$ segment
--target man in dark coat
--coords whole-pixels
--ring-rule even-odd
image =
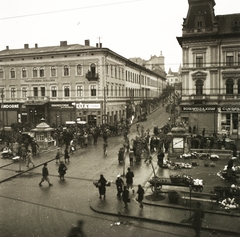
[[[128,190],[130,188],[131,188],[134,194],[133,184],[133,180],[134,174],[131,170],[130,167],[126,170],[128,170],[126,174],[126,182]]]
[[[189,218],[189,221],[193,220],[193,227],[195,231],[196,235],[196,237],[200,237],[200,232],[202,225],[202,221],[204,217],[204,212],[202,208],[202,206],[200,202],[197,202],[196,206],[196,210],[195,208],[193,215]]]
[[[117,195],[119,198],[123,190],[124,182],[120,176],[120,175],[121,174],[117,175],[117,178],[115,183],[116,183],[117,191]]]
[[[143,208],[143,204],[142,203],[144,196],[144,190],[140,184],[139,183],[137,192],[138,196],[137,200],[139,203],[141,208]]]

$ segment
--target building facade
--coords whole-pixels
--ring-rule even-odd
[[[182,90],[181,117],[183,121],[188,122],[191,127],[195,127],[200,134],[204,127],[207,133],[227,133],[234,137],[240,136],[240,38],[240,14],[219,15],[215,15],[214,10],[215,0],[188,0],[189,6],[187,17],[184,19],[181,37],[176,37],[182,49],[182,62],[183,62],[181,74],[182,80]]]
[[[41,118],[45,118],[46,122],[50,124],[61,125],[68,121],[83,121],[89,124],[98,125],[104,123],[115,123],[119,121],[123,118],[128,119],[141,113],[140,105],[143,100],[158,98],[162,90],[166,83],[166,79],[161,75],[137,64],[112,51],[107,48],[102,48],[101,44],[96,44],[96,47],[90,46],[90,40],[85,40],[85,45],[75,44],[68,45],[66,41],[61,41],[59,46],[40,47],[36,44],[32,49],[26,43],[23,49],[11,49],[7,46],[5,50],[0,51],[0,91],[1,99],[0,122],[2,126],[10,125],[17,122],[23,123],[28,122],[34,125],[40,123]]]

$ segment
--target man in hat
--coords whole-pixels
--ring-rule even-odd
[[[116,181],[115,181],[117,189],[117,197],[121,197],[120,196],[123,190],[124,182],[121,177],[119,173],[117,176],[117,177]]]
[[[42,186],[42,182],[47,181],[50,187],[51,186],[53,185],[50,183],[49,177],[48,179],[49,171],[48,173],[47,163],[44,163],[44,165],[42,169],[42,178],[39,184],[39,186]]]

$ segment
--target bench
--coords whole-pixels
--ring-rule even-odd
[[[191,201],[189,200],[196,202],[196,201],[201,202],[205,202],[210,204],[211,205],[211,209],[213,209],[213,205],[216,204],[218,204],[218,196],[216,194],[206,193],[192,193],[191,195],[191,199],[190,196],[190,192],[181,192],[182,194],[181,199],[184,200],[184,204],[186,205],[188,201]]]

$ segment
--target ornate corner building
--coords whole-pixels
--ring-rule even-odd
[[[68,121],[83,121],[89,124],[98,125],[104,123],[115,123],[123,118],[128,119],[141,113],[141,104],[145,101],[151,102],[154,98],[158,98],[166,84],[166,78],[162,75],[137,64],[112,51],[107,48],[103,48],[101,44],[96,44],[96,47],[90,46],[90,40],[85,40],[85,45],[75,44],[68,45],[67,41],[61,41],[59,46],[38,47],[37,43],[32,49],[26,43],[22,49],[11,49],[7,46],[5,50],[0,51],[0,89],[1,99],[0,120],[1,125],[9,125],[13,123],[19,122],[23,123],[28,122],[34,125],[40,123],[42,117],[49,124],[61,125]]]
[[[189,6],[187,16],[183,21],[182,36],[176,38],[182,48],[182,90],[181,113],[181,120],[187,122],[191,127],[195,127],[200,134],[204,127],[207,133],[213,134],[228,132],[232,138],[237,138],[240,134],[240,39],[240,13],[236,14],[222,15],[215,15],[214,10],[215,0],[188,0]]]

